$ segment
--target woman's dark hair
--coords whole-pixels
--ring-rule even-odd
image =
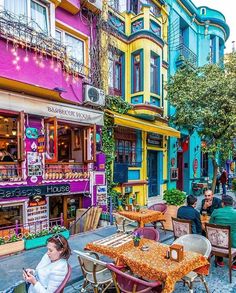
[[[188,206],[192,206],[196,201],[197,203],[197,198],[196,197],[192,195],[188,195],[187,198],[187,204]]]
[[[62,250],[61,257],[68,260],[71,254],[71,250],[69,246],[69,244],[67,240],[64,236],[60,234],[57,234],[50,238],[49,238],[47,242],[54,243],[55,245],[57,250],[60,251]]]

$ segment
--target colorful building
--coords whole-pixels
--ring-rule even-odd
[[[41,228],[47,226],[50,221],[61,222],[68,226],[75,218],[76,209],[90,206],[98,203],[104,206],[105,178],[104,166],[105,162],[104,155],[100,152],[101,148],[100,140],[103,123],[103,111],[97,109],[91,98],[91,91],[95,93],[101,104],[105,102],[103,92],[84,84],[89,79],[90,73],[89,67],[90,63],[89,57],[94,23],[88,22],[88,12],[91,17],[101,10],[101,0],[97,5],[88,7],[84,3],[82,8],[79,1],[65,0],[59,1],[9,0],[1,1],[0,19],[1,23],[0,42],[1,57],[0,74],[0,229],[16,224],[33,225],[37,222]],[[96,196],[99,189],[99,198]],[[93,105],[92,109],[89,104]]]
[[[167,34],[168,30],[168,13],[164,1],[104,1],[104,12],[103,16],[106,21],[105,29],[102,35],[102,40],[104,55],[102,68],[105,92],[112,96],[118,96],[132,105],[132,109],[123,114],[113,111],[106,112],[114,121],[113,135],[115,140],[114,181],[119,185],[115,188],[126,198],[128,203],[133,199],[141,205],[150,204],[160,199],[163,192],[167,187],[167,145],[169,137],[179,137],[179,132],[168,126],[166,94],[164,85],[167,80],[168,60]]]
[[[201,66],[209,62],[214,63],[223,62],[224,50],[225,42],[229,36],[229,28],[222,13],[208,7],[204,6],[197,8],[191,0],[180,0],[176,1],[170,0],[165,0],[168,5],[169,17],[168,39],[169,49],[169,76],[174,75],[177,69],[182,65],[184,60],[188,60],[192,67]],[[201,141],[197,133],[190,134],[183,131],[179,139],[171,137],[168,146],[168,188],[177,188],[188,193],[192,193],[192,183],[212,179],[213,175],[213,169],[211,161],[206,154],[201,152],[202,145],[208,142]],[[172,116],[175,110],[170,104],[168,114]],[[176,172],[176,177],[171,176],[173,172]]]

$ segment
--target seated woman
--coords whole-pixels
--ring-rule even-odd
[[[23,271],[23,276],[26,282],[31,284],[30,285],[27,292],[31,293],[51,293],[55,292],[57,288],[61,285],[68,271],[67,261],[71,255],[71,251],[68,243],[65,237],[59,234],[52,237],[48,240],[47,248],[48,250],[39,263],[36,268],[36,270],[30,269],[26,269],[26,271]]]

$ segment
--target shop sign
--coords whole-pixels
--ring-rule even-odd
[[[149,145],[153,145],[157,146],[162,147],[163,143],[163,137],[164,136],[153,133],[148,133],[147,136],[147,142]]]
[[[44,195],[53,194],[69,193],[70,191],[70,185],[68,184],[59,184],[55,185],[51,185],[33,186],[28,186],[22,187],[24,186],[9,188],[0,188],[0,198],[4,198],[23,197],[28,197]]]
[[[44,151],[45,142],[45,138],[44,135],[40,135],[38,138],[37,143],[38,141],[38,151],[39,153],[43,153]]]
[[[35,195],[37,196],[30,197],[30,199],[28,203],[28,207],[32,207],[46,205],[47,203],[45,195]]]
[[[30,139],[37,139],[38,137],[38,132],[37,128],[28,127],[27,129],[26,127],[26,137]]]

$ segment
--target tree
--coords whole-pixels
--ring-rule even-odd
[[[188,130],[190,135],[196,130],[202,141],[206,141],[201,150],[208,155],[212,160],[214,169],[213,184],[212,189],[215,190],[216,179],[218,166],[217,157],[218,153],[224,161],[228,156],[230,151],[232,151],[232,140],[235,135],[236,125],[236,53],[230,53],[227,57],[224,67],[216,64],[208,64],[194,70],[187,64],[177,71],[175,75],[170,80],[167,86],[168,96],[168,100],[175,108],[175,114],[169,120],[180,128]]]

